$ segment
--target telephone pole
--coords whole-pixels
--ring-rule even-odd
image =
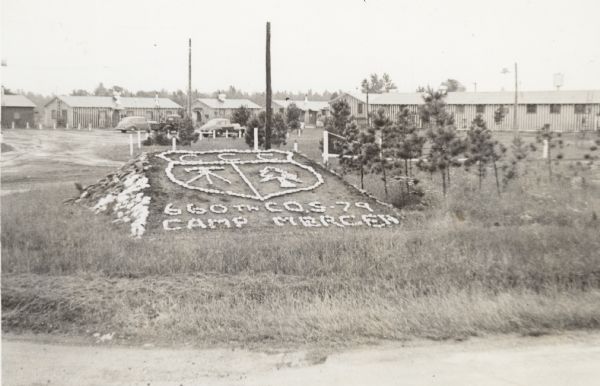
[[[191,61],[192,63],[192,53],[191,38],[189,38],[189,42],[188,67],[188,86],[187,115],[189,119],[192,119],[192,66]]]
[[[272,110],[272,99],[271,76],[271,66],[270,43],[270,22],[267,22],[266,25],[266,113],[265,136],[265,149],[271,149],[271,132]]]
[[[517,64],[515,61],[514,65],[515,81],[515,88],[513,114],[513,129],[515,137],[519,136],[518,135],[518,122],[517,118],[518,98],[518,77],[517,68]]]

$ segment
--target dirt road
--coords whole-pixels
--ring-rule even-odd
[[[128,136],[113,131],[99,130],[87,131],[69,130],[2,130],[2,142],[12,147],[11,151],[3,152],[0,162],[2,170],[2,194],[25,191],[40,185],[79,182],[83,182],[89,179],[94,179],[119,166],[123,163],[109,159],[98,154],[98,150],[119,146],[123,152],[127,152]]]
[[[211,385],[402,385],[545,385],[597,385],[600,378],[600,333],[578,333],[558,336],[530,337],[502,337],[474,339],[464,342],[413,342],[404,344],[396,343],[365,347],[327,355],[324,351],[279,351],[272,353],[227,349],[182,349],[86,346],[40,343],[15,337],[4,338],[2,344],[2,385]]]

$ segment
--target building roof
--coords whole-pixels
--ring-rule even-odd
[[[273,104],[280,106],[282,108],[287,108],[290,104],[294,104],[303,111],[314,111],[329,110],[329,101],[316,101],[294,100],[273,100]]]
[[[119,97],[119,103],[118,105],[114,97],[106,96],[58,96],[64,103],[71,107],[109,108],[113,109],[124,108],[122,109],[133,108],[160,108],[179,109],[183,107],[168,98],[136,97]]]
[[[523,91],[518,93],[518,104],[591,104],[600,103],[600,90],[564,90],[560,91],[556,90],[548,91]],[[514,104],[514,92],[500,91],[502,92],[451,92],[447,94],[446,101],[447,104]],[[423,104],[422,93],[393,93],[373,94],[369,94],[369,103],[375,105],[414,105]],[[351,92],[344,93],[355,98],[366,104],[366,94]]]
[[[5,93],[2,97],[1,105],[7,107],[31,107],[35,108],[37,106],[33,102],[23,95],[6,95]]]
[[[255,103],[247,99],[230,99],[226,98],[222,99],[214,98],[199,98],[194,102],[200,102],[210,108],[215,109],[236,109],[244,106],[249,109],[260,109],[261,107]]]

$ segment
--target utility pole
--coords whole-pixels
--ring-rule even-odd
[[[188,94],[187,113],[188,119],[192,119],[192,84],[191,86],[192,78],[192,53],[191,38],[189,38],[189,45],[188,66]]]
[[[265,136],[265,149],[271,149],[271,132],[272,110],[272,99],[271,76],[271,66],[270,43],[270,22],[267,22],[266,25],[266,113]]]
[[[518,137],[519,133],[518,128],[517,111],[518,105],[518,77],[517,68],[517,64],[515,61],[514,65],[515,81],[515,88],[513,112],[513,125],[514,137]]]

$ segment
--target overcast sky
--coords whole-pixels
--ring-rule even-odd
[[[49,94],[63,94],[79,88],[91,90],[101,81],[106,86],[118,85],[131,90],[187,89],[187,39],[191,36],[193,44],[193,88],[205,92],[233,85],[246,91],[262,91],[265,87],[265,21],[271,21],[273,90],[355,90],[362,78],[373,72],[388,72],[401,91],[412,92],[419,84],[436,86],[449,77],[457,79],[472,91],[476,82],[478,91],[513,90],[513,63],[518,61],[520,86],[524,90],[552,90],[554,73],[564,73],[564,89],[600,89],[600,0],[506,0],[500,1],[466,0],[405,1],[401,0],[360,0],[238,1],[78,0],[0,0],[2,4],[1,56],[8,66],[2,67],[2,83],[9,88]],[[505,66],[512,72],[506,75],[500,73]]]

